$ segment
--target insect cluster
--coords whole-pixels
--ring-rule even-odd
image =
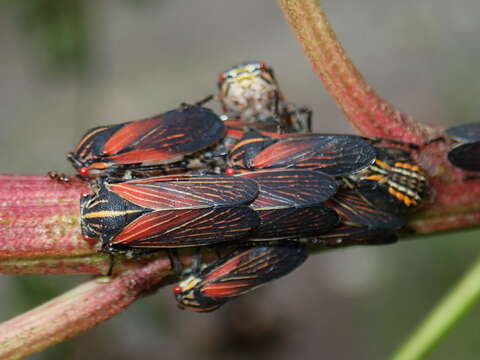
[[[91,184],[92,193],[81,198],[81,225],[83,236],[100,241],[102,251],[109,253],[125,252],[137,256],[163,249],[194,248],[211,248],[222,254],[215,262],[204,264],[198,262],[178,275],[183,279],[173,290],[180,307],[199,311],[212,311],[225,303],[293,270],[304,262],[309,248],[392,243],[397,240],[396,231],[403,225],[403,215],[418,208],[427,196],[427,182],[422,170],[410,157],[411,147],[386,140],[349,135],[311,133],[311,112],[306,108],[297,108],[285,101],[271,68],[262,63],[250,62],[233,67],[219,75],[218,85],[219,93],[217,97],[223,112],[220,116],[200,105],[182,105],[177,109],[146,119],[90,129],[68,156],[80,177]]]

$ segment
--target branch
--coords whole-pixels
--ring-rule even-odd
[[[151,262],[147,265],[127,272],[113,279],[105,277],[91,280],[60,296],[32,310],[5,322],[0,325],[0,359],[18,359],[39,351],[72,337],[108,319],[121,311],[143,294],[159,286],[166,276],[171,274],[170,269],[170,262],[164,257]]]
[[[379,96],[365,80],[349,58],[338,41],[335,34],[317,0],[277,0],[291,28],[322,83],[355,129],[362,135],[370,137],[384,137],[422,145],[429,140],[443,135],[443,129],[419,122],[399,111]],[[420,211],[412,216],[407,225],[413,233],[428,233],[480,225],[480,179],[465,181],[467,173],[455,168],[448,162],[446,155],[451,145],[448,140],[431,144],[414,155],[419,164],[423,167],[428,175],[433,199]]]
[[[98,275],[107,274],[111,265],[111,260],[109,256],[97,253],[96,244],[83,239],[80,230],[80,222],[79,201],[82,194],[89,191],[88,187],[83,181],[75,180],[67,184],[52,180],[47,176],[30,176],[0,175],[0,273],[7,274],[93,274]],[[146,264],[151,259],[134,260],[119,256],[115,258],[114,274]]]

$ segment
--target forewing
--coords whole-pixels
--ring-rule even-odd
[[[139,163],[147,161],[152,162],[163,162],[176,161],[179,157],[199,151],[214,144],[224,136],[225,130],[223,122],[210,110],[196,106],[190,106],[185,108],[170,111],[152,118],[128,123],[113,135],[104,146],[105,158],[123,164]]]
[[[265,239],[298,238],[311,236],[324,233],[333,229],[338,223],[339,219],[337,213],[332,209],[324,205],[317,205],[313,207],[276,209],[272,210],[257,210],[258,215],[260,216],[261,222],[260,226],[253,231],[252,236],[253,240]]]
[[[245,178],[222,175],[208,175],[204,176],[176,176],[154,177],[145,179],[109,184],[109,189],[117,194],[121,197],[137,205],[151,209],[159,210],[164,209],[201,208],[227,206],[234,206],[249,203],[255,199],[258,193],[258,185],[252,180]]]
[[[326,234],[319,235],[313,238],[309,239],[309,245],[319,245],[333,247],[355,245],[377,245],[394,243],[399,239],[395,232],[384,229],[374,229],[364,226],[359,226],[344,224],[342,224]]]
[[[259,195],[251,205],[254,209],[276,206],[312,206],[323,202],[335,194],[337,187],[336,180],[332,177],[322,173],[309,170],[304,170],[288,169],[286,170],[266,170],[244,173],[240,174],[239,177],[254,180],[258,185],[260,190]]]
[[[205,279],[203,283],[202,291],[203,295],[216,299],[237,297],[267,282],[285,275],[303,263],[307,256],[303,246],[277,245],[275,246],[262,246],[250,248],[230,256],[225,259],[221,259],[205,270],[201,276]]]
[[[375,158],[375,151],[369,144],[360,137],[344,135],[311,135],[303,138],[299,138],[283,139],[264,149],[253,158],[250,165],[253,168],[274,168],[285,167],[308,168],[316,168],[327,174],[334,176],[346,175],[360,170],[372,164]]]
[[[166,248],[209,245],[239,239],[246,236],[251,230],[259,225],[259,219],[257,214],[247,206],[238,206],[231,208],[214,208],[183,210],[170,210],[154,211],[138,218],[123,228],[111,241],[112,246],[120,247],[124,246],[140,248]]]
[[[343,221],[348,223],[373,229],[379,229],[392,230],[400,228],[405,222],[399,217],[381,210],[377,207],[370,204],[352,190],[343,188],[338,190],[336,194],[327,202],[327,205],[331,206],[340,216]]]
[[[469,171],[480,172],[480,141],[476,142],[465,144],[460,145],[451,150],[448,154],[448,158],[451,163],[457,167]]]
[[[276,140],[262,135],[257,132],[253,131],[248,131],[244,136],[239,142],[230,149],[228,156],[229,163],[233,166],[236,166],[248,169],[252,167],[252,162],[256,155],[264,149],[276,142]]]

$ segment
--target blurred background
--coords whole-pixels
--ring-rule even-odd
[[[246,60],[260,60],[272,64],[288,101],[313,107],[315,130],[329,132],[352,132],[347,123],[314,75],[274,1],[169,0],[93,1],[18,0],[0,3],[0,166],[2,173],[41,174],[51,170],[72,172],[63,154],[74,146],[86,130],[94,126],[142,118],[174,108],[184,101],[192,102],[216,91],[217,74],[230,66]],[[480,231],[470,230],[423,237],[389,246],[342,249],[310,257],[306,264],[287,277],[211,314],[199,314],[177,310],[169,287],[137,302],[121,315],[71,340],[32,357],[36,359],[177,359],[362,359],[385,359],[417,325],[477,257]],[[379,93],[406,112],[423,121],[447,125],[478,120],[480,79],[477,75],[480,55],[478,0],[359,0],[323,0],[322,4],[342,43],[363,74]],[[79,276],[0,276],[0,322],[25,311],[85,280]],[[432,354],[432,359],[475,359],[480,352],[478,337],[480,309],[476,308]]]

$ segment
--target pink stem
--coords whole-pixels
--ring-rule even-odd
[[[156,288],[170,272],[170,264],[167,259],[163,258],[152,261],[148,265],[127,272],[113,279],[105,277],[91,280],[60,296],[32,310],[0,324],[0,359],[18,359],[39,351],[76,335],[119,313],[145,292]]]
[[[389,138],[422,145],[429,140],[443,135],[442,129],[421,123],[402,113],[380,97],[368,84],[354,65],[339,42],[317,0],[277,0],[291,28],[322,83],[355,129],[363,136]],[[411,218],[407,225],[413,232],[426,233],[480,225],[480,180],[465,181],[466,173],[453,167],[447,160],[446,155],[451,144],[447,142],[438,142],[424,148],[414,155],[429,177],[432,196],[433,200]]]
[[[390,138],[420,144],[426,139],[434,138],[440,135],[439,129],[417,122],[410,117],[402,113],[376,94],[353,64],[339,42],[325,14],[316,0],[277,0],[291,28],[318,76],[327,90],[354,127],[360,134],[371,137],[379,137]]]

